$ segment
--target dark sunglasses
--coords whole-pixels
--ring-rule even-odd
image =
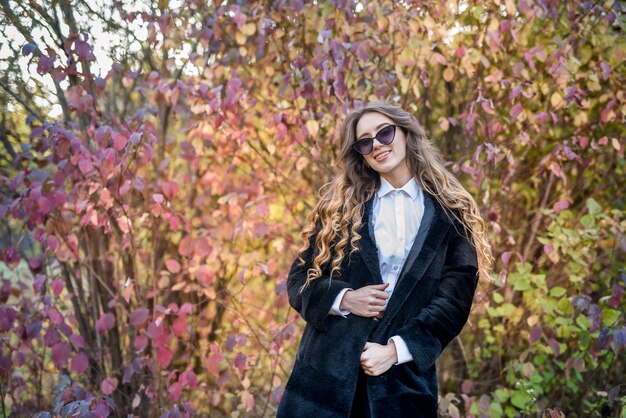
[[[392,143],[395,137],[396,125],[387,125],[376,133],[376,135],[372,138],[363,138],[359,140],[354,142],[353,147],[355,151],[363,155],[368,155],[373,151],[374,139],[377,139],[381,144],[388,145]]]

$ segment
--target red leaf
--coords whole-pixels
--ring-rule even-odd
[[[177,261],[173,259],[169,259],[165,261],[166,267],[171,273],[177,273],[180,271],[181,267],[178,261]]]
[[[173,352],[169,349],[166,347],[159,347],[157,351],[157,359],[162,368],[166,368],[170,363],[173,357]]]
[[[104,380],[103,380],[101,384],[101,389],[104,395],[110,395],[114,392],[118,385],[118,380],[114,377],[110,377]]]
[[[150,311],[146,308],[138,308],[132,312],[130,316],[130,323],[135,326],[138,326],[144,323],[147,319],[148,319]]]
[[[77,353],[73,358],[72,357],[71,366],[74,371],[78,373],[82,373],[87,369],[88,365],[88,357],[83,353]]]
[[[112,329],[115,324],[115,318],[113,314],[111,313],[104,313],[96,322],[96,329],[98,333],[103,334]]]

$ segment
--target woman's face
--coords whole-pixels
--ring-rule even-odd
[[[388,145],[384,145],[375,138],[372,152],[362,156],[371,168],[378,172],[387,179],[403,179],[411,176],[406,161],[406,136],[401,128],[397,127],[395,131],[395,136],[393,142]],[[386,126],[395,124],[389,117],[377,112],[367,112],[359,120],[356,126],[356,140],[375,137],[378,132]]]

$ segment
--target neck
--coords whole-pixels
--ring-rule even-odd
[[[410,181],[413,176],[411,174],[407,169],[405,172],[399,173],[390,173],[380,174],[395,188],[399,188],[403,187],[406,183]]]

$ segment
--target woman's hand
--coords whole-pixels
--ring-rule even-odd
[[[397,361],[397,353],[395,345],[392,339],[387,345],[383,345],[375,343],[367,342],[361,355],[360,360],[361,366],[366,374],[372,376],[378,376],[384,373],[392,367]]]
[[[347,310],[353,314],[364,317],[374,317],[379,315],[385,309],[384,307],[389,295],[383,290],[388,287],[389,283],[365,286],[356,290],[350,290],[345,293],[340,304],[340,309]]]

